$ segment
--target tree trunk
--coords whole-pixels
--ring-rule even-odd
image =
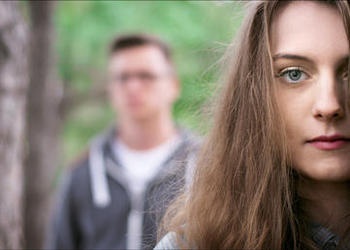
[[[30,55],[29,59],[30,67],[30,83],[28,92],[27,131],[29,148],[26,160],[25,183],[25,248],[38,249],[43,247],[44,237],[47,231],[53,194],[53,183],[55,171],[58,164],[58,134],[60,130],[61,120],[59,117],[59,108],[62,92],[55,73],[54,32],[53,21],[54,1],[28,1],[30,17]]]
[[[22,246],[22,197],[23,166],[22,162],[24,139],[25,115],[25,107],[26,91],[28,79],[27,71],[26,32],[26,27],[18,11],[18,7],[16,2],[8,1],[0,1],[0,249],[20,249]]]

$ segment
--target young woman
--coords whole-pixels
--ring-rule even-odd
[[[262,1],[249,3],[248,12],[237,40],[227,54],[226,84],[223,90],[213,129],[200,156],[193,183],[188,194],[183,194],[169,212],[163,224],[169,232],[158,245],[158,249],[184,248],[217,249],[350,249],[350,118],[349,57],[350,17],[349,1]]]

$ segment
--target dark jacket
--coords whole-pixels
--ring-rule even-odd
[[[142,249],[151,249],[155,246],[157,226],[169,203],[185,183],[185,176],[189,158],[193,157],[198,147],[198,142],[196,138],[187,132],[181,130],[181,143],[170,157],[165,161],[156,177],[148,184],[143,197],[135,197],[131,200],[130,192],[119,163],[112,152],[111,143],[114,137],[114,131],[110,130],[96,138],[91,144],[88,156],[84,159],[66,176],[54,217],[53,226],[48,238],[47,249],[127,249],[126,239],[128,216],[132,209],[143,212],[143,226]]]

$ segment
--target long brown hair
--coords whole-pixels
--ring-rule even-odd
[[[229,48],[225,57],[224,87],[220,96],[212,130],[199,156],[193,182],[189,191],[181,196],[169,209],[163,222],[166,231],[173,231],[177,233],[179,246],[186,248],[193,247],[200,249],[301,249],[313,248],[307,237],[305,221],[298,210],[295,182],[297,178],[291,167],[287,146],[284,126],[276,104],[274,80],[269,39],[269,27],[277,9],[283,4],[288,4],[287,1],[255,1],[250,3],[238,37]],[[334,5],[343,17],[345,27],[349,38],[350,17],[349,1],[324,1],[321,3]]]

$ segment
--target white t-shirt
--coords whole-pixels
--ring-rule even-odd
[[[154,148],[147,150],[135,150],[130,148],[117,138],[113,145],[113,150],[121,165],[124,171],[124,175],[128,184],[132,197],[130,197],[132,201],[139,200],[143,200],[144,193],[148,183],[150,181],[156,176],[162,165],[176,149],[182,140],[178,134],[169,140]],[[127,249],[141,249],[142,221],[143,217],[142,212],[142,204],[132,204],[132,209],[129,215],[128,224],[128,236]]]

